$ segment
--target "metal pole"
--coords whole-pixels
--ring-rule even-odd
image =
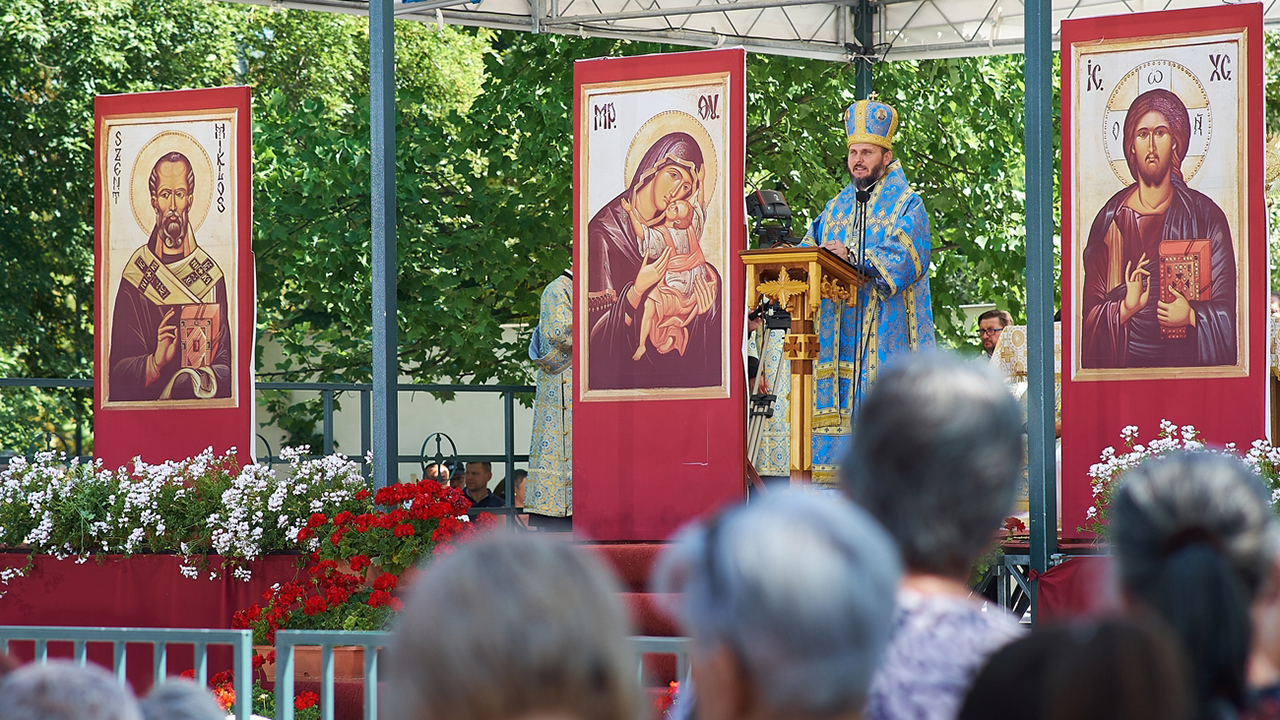
[[[1050,0],[1025,0],[1025,135],[1028,358],[1028,466],[1030,525],[1030,561],[1032,569],[1039,573],[1046,571],[1057,544],[1053,353],[1053,209],[1052,186],[1053,169],[1052,146],[1052,49]],[[1033,619],[1037,607],[1035,585],[1032,594]]]
[[[369,452],[371,448],[372,427],[371,426],[372,414],[371,391],[367,390],[360,390],[361,412],[361,435],[360,458],[362,463]],[[370,475],[372,468],[368,464],[362,469],[366,477]]]
[[[874,54],[871,48],[874,43],[873,23],[874,7],[869,0],[859,0],[851,9],[854,28],[854,40],[864,51],[855,58],[855,97],[860,100],[869,97],[873,88],[873,69],[872,65]]]
[[[334,451],[334,391],[330,390],[322,391],[323,411],[323,449],[325,455],[331,455]]]
[[[504,423],[506,478],[507,478],[504,506],[510,508],[514,506],[515,483],[514,474],[514,442],[514,391],[503,392],[504,410]]]
[[[370,39],[371,133],[371,204],[373,295],[373,421],[374,485],[379,488],[398,481],[398,422],[397,411],[398,351],[396,298],[397,260],[395,233],[395,118],[394,51],[394,0],[372,0],[369,4]]]

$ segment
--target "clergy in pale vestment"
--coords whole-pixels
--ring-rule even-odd
[[[838,465],[846,450],[856,408],[881,369],[895,356],[934,346],[934,329],[928,276],[931,250],[929,222],[921,198],[910,188],[899,161],[893,157],[892,144],[899,120],[895,108],[875,100],[860,100],[846,110],[844,117],[851,180],[814,221],[802,244],[826,247],[873,279],[858,291],[855,305],[823,299],[818,318],[819,352],[814,367],[814,400],[812,442],[812,478],[815,483],[835,483]]]
[[[750,334],[753,354],[760,359],[760,371],[767,379],[767,392],[776,395],[772,416],[763,420],[759,448],[752,461],[756,471],[763,477],[788,477],[790,472],[790,431],[789,414],[790,392],[790,362],[786,360],[783,351],[785,331],[763,328]]]
[[[524,510],[533,515],[562,518],[572,516],[572,471],[571,454],[572,442],[571,421],[573,382],[572,373],[572,275],[568,271],[551,282],[541,295],[539,324],[534,330],[529,347],[529,355],[537,369],[533,429]]]

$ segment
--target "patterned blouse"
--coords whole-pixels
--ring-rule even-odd
[[[988,657],[1005,644],[1019,637],[1024,631],[1014,616],[994,605],[985,606],[973,600],[947,595],[924,594],[904,589],[898,591],[893,633],[883,661],[873,677],[864,717],[868,720],[954,720],[972,680]]]

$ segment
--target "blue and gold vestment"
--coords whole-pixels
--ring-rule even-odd
[[[847,449],[855,410],[853,389],[856,381],[858,405],[881,368],[897,355],[934,346],[934,330],[928,274],[931,248],[929,223],[922,201],[910,187],[897,160],[889,164],[882,179],[872,188],[866,211],[865,256],[860,269],[875,280],[859,289],[855,306],[823,298],[817,321],[819,352],[814,367],[814,402],[812,432],[812,476],[815,483],[834,483],[837,479],[837,469]],[[802,245],[819,245],[834,240],[850,249],[850,259],[856,264],[861,235],[855,187],[851,182],[831,201],[812,225]]]

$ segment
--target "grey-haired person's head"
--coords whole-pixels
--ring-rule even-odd
[[[142,720],[137,704],[131,693],[119,684],[112,674],[97,665],[81,666],[69,661],[56,660],[43,665],[29,664],[9,673],[0,684],[0,720]]]
[[[210,691],[190,681],[172,679],[156,685],[139,704],[143,720],[224,720],[227,714],[221,710]]]
[[[655,572],[655,590],[678,594],[678,614],[685,631],[694,638],[694,678],[698,685],[699,715],[718,716],[704,704],[723,702],[725,695],[697,676],[700,669],[713,666],[699,659],[725,657],[761,704],[764,715],[800,717],[833,717],[859,711],[865,701],[870,680],[889,639],[896,586],[902,573],[893,541],[872,517],[837,493],[808,490],[781,490],[682,531],[674,545],[664,553]]]
[[[973,560],[986,548],[1004,518],[1011,512],[1024,458],[1021,411],[1005,384],[987,368],[938,351],[902,357],[880,374],[855,420],[850,449],[841,468],[842,487],[854,501],[869,511],[894,536],[908,570],[953,577],[964,576]]]
[[[1239,461],[1219,454],[1201,452],[1176,454],[1150,459],[1125,474],[1111,501],[1109,533],[1121,590],[1134,609],[1155,613],[1182,640],[1194,674],[1196,696],[1202,712],[1217,702],[1240,706],[1244,701],[1246,663],[1250,640],[1250,604],[1269,580],[1275,552],[1275,526],[1266,491],[1260,480]]]
[[[629,627],[616,580],[585,549],[528,535],[495,533],[463,544],[428,565],[414,585],[391,641],[385,720],[501,720],[548,715],[576,720],[637,720],[642,708],[636,661],[628,639]]]

